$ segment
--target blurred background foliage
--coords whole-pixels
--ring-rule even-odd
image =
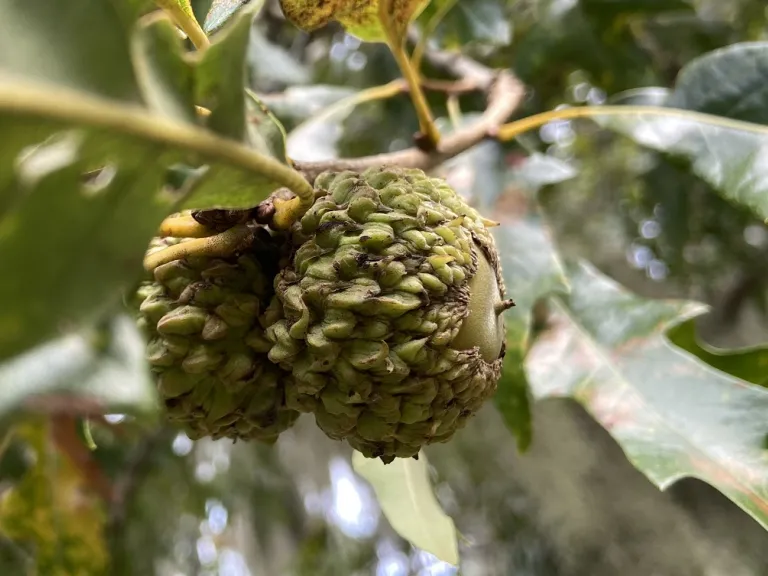
[[[31,420],[4,436],[0,451],[0,574],[157,576],[449,576],[755,575],[768,573],[767,537],[757,524],[707,485],[687,479],[662,494],[628,463],[610,437],[572,402],[547,400],[534,408],[534,441],[529,453],[520,455],[493,406],[489,406],[449,444],[427,448],[438,498],[462,535],[459,571],[412,547],[395,535],[381,514],[370,488],[351,471],[349,449],[324,437],[306,417],[272,447],[192,440],[168,426],[148,427],[116,415],[89,424],[97,449],[87,449],[83,428],[72,419]],[[746,210],[725,201],[675,159],[642,149],[623,137],[569,121],[553,122],[507,146],[487,143],[451,161],[442,171],[457,188],[480,197],[490,182],[523,192],[540,189],[548,220],[566,254],[585,257],[637,293],[655,297],[687,297],[710,303],[714,312],[699,321],[706,339],[716,345],[740,346],[766,340],[768,228]],[[623,92],[649,86],[672,88],[678,69],[700,54],[739,41],[768,40],[768,7],[760,0],[460,0],[429,39],[432,46],[460,50],[490,66],[512,68],[530,88],[520,116],[568,105],[655,97],[652,91]],[[253,26],[249,59],[251,87],[292,131],[288,151],[296,160],[354,156],[408,147],[418,124],[407,96],[364,102],[316,119],[317,113],[362,89],[380,85],[400,76],[386,45],[362,44],[334,25],[307,35],[285,22],[276,2],[269,2]],[[429,93],[442,129],[451,129],[444,95]],[[551,184],[552,163],[577,169],[577,176],[560,184]],[[465,95],[458,102],[465,115],[483,109],[480,96]],[[442,4],[435,1],[418,20],[421,28]],[[426,67],[426,74],[438,78],[441,72]],[[541,166],[525,159],[535,152]]]

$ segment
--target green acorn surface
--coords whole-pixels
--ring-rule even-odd
[[[331,438],[344,440],[368,457],[379,457],[387,463],[397,457],[415,457],[424,444],[448,441],[496,390],[505,349],[502,311],[512,303],[503,299],[505,291],[494,243],[482,217],[442,180],[429,177],[419,169],[375,168],[359,174],[347,171],[320,175],[315,184],[321,195],[293,229],[295,250],[289,264],[275,277],[275,291],[283,307],[283,317],[268,327],[267,336],[273,344],[268,357],[294,376],[286,385],[287,407],[314,414],[318,426]]]
[[[267,353],[271,346],[264,333],[274,310],[268,306],[273,298],[272,282],[277,269],[278,246],[264,228],[253,227],[254,236],[246,248],[226,257],[186,257],[159,266],[153,272],[153,278],[145,282],[138,291],[140,324],[148,336],[147,356],[166,407],[169,419],[182,425],[191,438],[212,437],[272,442],[297,419],[299,413],[285,407],[285,383],[291,376],[268,360]],[[155,238],[149,248],[150,253],[186,239]]]

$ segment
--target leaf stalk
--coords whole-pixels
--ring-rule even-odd
[[[198,51],[203,51],[210,46],[210,41],[206,34],[195,17],[188,0],[156,0],[157,5],[167,13],[178,27],[185,33]]]
[[[440,134],[434,122],[433,116],[421,85],[421,80],[418,71],[412,64],[405,47],[406,37],[397,33],[396,26],[392,21],[389,13],[390,3],[386,2],[379,2],[379,17],[385,32],[389,48],[394,57],[409,88],[409,94],[419,121],[420,131],[426,139],[430,149],[435,149],[440,141]]]

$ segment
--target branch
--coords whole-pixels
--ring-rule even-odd
[[[521,103],[525,94],[525,86],[508,70],[493,70],[464,55],[436,50],[427,50],[424,55],[425,60],[457,77],[457,84],[465,90],[470,86],[487,92],[488,96],[486,109],[477,121],[444,137],[434,151],[426,152],[416,147],[400,151],[364,157],[316,162],[294,162],[295,167],[311,182],[321,173],[327,170],[350,170],[359,172],[371,167],[389,165],[428,170],[465,151],[487,138],[495,137],[497,129],[511,116]]]
[[[494,70],[459,52],[432,49],[426,48],[423,58],[433,66],[443,70],[453,76],[476,84],[483,87],[487,90],[493,82],[495,75]],[[413,43],[418,43],[418,35],[416,31],[412,29],[409,34],[409,40]]]

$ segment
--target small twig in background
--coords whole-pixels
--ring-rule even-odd
[[[457,94],[450,94],[447,99],[446,105],[449,118],[451,122],[453,129],[456,130],[460,129],[461,119],[462,115],[459,100]]]
[[[423,59],[431,65],[444,71],[457,78],[472,82],[487,90],[496,75],[496,71],[459,52],[444,50],[424,48]],[[414,30],[410,30],[408,37],[410,43],[419,43],[419,34]]]
[[[487,138],[496,136],[498,128],[512,115],[522,102],[525,95],[525,87],[510,70],[494,70],[464,55],[425,47],[423,55],[424,60],[456,77],[455,87],[460,87],[462,91],[469,89],[485,91],[488,95],[486,109],[478,120],[443,138],[435,150],[427,152],[415,147],[400,151],[363,157],[314,162],[294,162],[295,166],[311,183],[321,173],[327,170],[351,170],[359,172],[371,167],[390,165],[428,170],[463,152]],[[409,39],[418,40],[417,36],[410,34]],[[441,84],[442,88],[450,86],[450,82]],[[434,88],[436,81],[429,81]]]
[[[459,95],[472,92],[482,91],[486,89],[486,86],[480,84],[472,79],[462,79],[454,81],[422,78],[420,82],[423,89],[429,91],[443,92],[449,95]]]
[[[500,71],[495,73],[489,69],[489,83],[488,106],[477,121],[443,138],[435,151],[426,152],[416,147],[391,153],[385,153],[366,157],[315,162],[295,162],[295,166],[311,183],[321,173],[327,170],[351,170],[359,172],[371,167],[389,165],[428,170],[461,153],[489,137],[495,137],[496,131],[518,107],[524,98],[525,90],[521,82],[510,71]]]

